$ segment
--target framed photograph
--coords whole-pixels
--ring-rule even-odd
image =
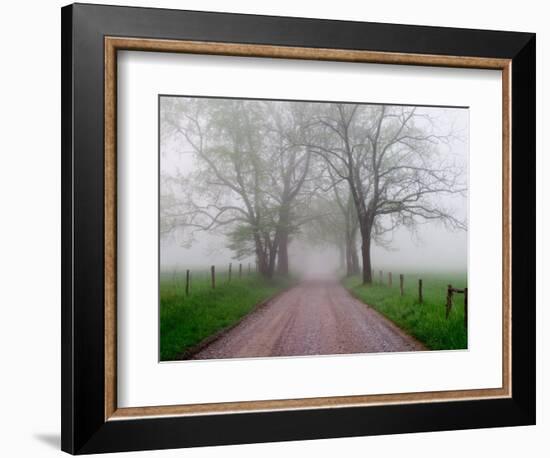
[[[62,449],[77,454],[535,424],[535,34],[525,33],[77,4],[62,10]]]

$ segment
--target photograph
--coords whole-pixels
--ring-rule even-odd
[[[468,349],[468,203],[469,107],[461,106],[405,105],[338,101],[250,99],[162,93],[158,97],[159,161],[159,361],[315,356]]]
[[[67,4],[48,18],[42,3],[36,15],[40,53],[21,53],[21,46],[12,47],[18,72],[6,72],[25,85],[45,61],[60,60],[48,80],[37,79],[45,113],[58,106],[61,116],[41,116],[37,126],[46,133],[28,136],[28,123],[19,123],[8,156],[23,160],[9,168],[8,204],[22,192],[28,194],[28,204],[14,203],[21,217],[5,227],[30,232],[19,244],[15,237],[4,237],[18,261],[9,268],[16,274],[28,271],[29,254],[33,254],[33,290],[54,289],[61,306],[57,315],[38,300],[30,339],[21,339],[21,320],[6,318],[8,356],[24,362],[30,354],[46,368],[60,367],[47,384],[16,397],[9,388],[8,418],[28,415],[20,400],[37,406],[29,424],[36,440],[15,433],[12,448],[30,456],[43,456],[32,444],[76,454],[135,452],[175,454],[168,449],[225,446],[221,453],[283,455],[289,446],[297,446],[295,456],[353,454],[354,449],[381,454],[447,449],[450,434],[465,436],[449,450],[459,456],[471,454],[482,441],[493,443],[492,453],[511,457],[539,446],[548,428],[540,429],[540,321],[536,316],[543,285],[539,280],[540,191],[539,98],[542,17],[523,5],[502,14],[459,7],[450,12],[396,0],[402,7],[375,5],[318,9],[292,2],[272,8],[252,2],[250,8],[137,4],[131,5]],[[29,289],[30,274],[24,274],[6,310],[28,313],[20,293]],[[13,90],[13,120],[29,118],[21,90]],[[43,233],[31,234],[51,213],[55,243],[47,243]],[[58,269],[41,262],[35,244],[57,256]],[[45,154],[48,135],[60,144],[61,162]],[[35,380],[36,364],[27,364],[13,380]],[[50,209],[38,203],[49,186],[56,205]],[[37,179],[19,179],[16,170],[31,173]],[[24,351],[12,351],[14,342],[25,344]],[[43,181],[39,191],[26,184]],[[18,153],[22,146],[37,157]]]

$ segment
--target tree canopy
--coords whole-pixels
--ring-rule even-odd
[[[191,172],[163,173],[161,177],[161,235],[179,231],[189,244],[200,231],[219,231],[227,237],[227,244],[237,259],[255,255],[260,273],[269,277],[276,272],[285,275],[289,272],[288,246],[294,237],[305,237],[314,242],[332,243],[342,251],[348,275],[356,273],[360,269],[356,245],[360,243],[364,283],[371,282],[371,243],[390,246],[392,232],[401,225],[413,230],[421,222],[438,220],[451,229],[466,230],[466,221],[455,213],[441,196],[466,193],[464,166],[449,153],[450,141],[456,137],[451,126],[419,107],[382,105],[172,97],[161,97],[161,135],[178,146],[180,154],[192,154],[194,167]]]

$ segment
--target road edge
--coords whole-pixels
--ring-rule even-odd
[[[340,282],[340,284],[343,288],[352,297],[371,310],[381,317],[384,320],[390,323],[394,327],[401,333],[418,343],[418,344],[424,348],[421,350],[410,350],[413,351],[440,351],[429,348],[426,344],[416,337],[412,335],[400,326],[395,322],[378,310],[373,306],[367,303],[352,290],[348,288]]]
[[[285,293],[297,285],[293,283],[275,294],[257,304],[247,313],[240,318],[235,322],[219,330],[192,346],[181,352],[173,359],[167,360],[162,362],[189,360],[196,354],[204,349],[225,335],[230,331],[239,325],[250,316],[266,306],[272,301],[276,299],[279,296]]]

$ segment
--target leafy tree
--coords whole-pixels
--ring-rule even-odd
[[[162,134],[177,136],[195,157],[196,170],[191,178],[193,192],[180,202],[180,212],[172,218],[175,226],[194,232],[226,229],[233,237],[232,242],[239,256],[247,252],[243,235],[247,235],[252,242],[260,273],[270,277],[274,271],[277,249],[275,237],[276,222],[272,206],[272,199],[263,186],[268,177],[266,172],[268,165],[263,151],[268,130],[264,122],[265,116],[262,105],[250,101],[223,99],[197,99],[167,98],[162,100],[162,124],[165,130]],[[188,182],[176,176],[175,181],[189,192]]]

